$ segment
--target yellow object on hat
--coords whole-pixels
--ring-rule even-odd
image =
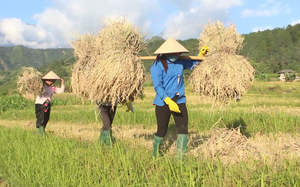
[[[48,72],[42,79],[47,80],[58,80],[61,78],[52,71]]]
[[[189,51],[187,49],[174,39],[170,37],[171,38],[169,38],[153,53],[156,54],[160,54],[177,53],[188,53]]]

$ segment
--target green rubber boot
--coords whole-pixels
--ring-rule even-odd
[[[45,127],[44,126],[40,126],[38,129],[38,135],[45,135]]]
[[[157,156],[159,152],[160,145],[161,145],[163,141],[163,137],[159,137],[154,134],[154,138],[153,149],[153,158],[155,159]]]
[[[178,134],[177,145],[176,154],[176,158],[180,160],[183,159],[187,149],[187,134]]]
[[[105,130],[101,131],[100,136],[98,142],[100,144],[105,144],[107,146],[111,147],[113,143],[112,131],[110,128],[109,130]]]

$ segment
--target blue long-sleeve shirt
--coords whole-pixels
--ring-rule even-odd
[[[174,62],[173,63],[167,60],[166,60],[168,64],[168,68],[167,73],[165,71],[163,65],[161,61],[155,62],[153,64],[150,69],[153,82],[153,86],[156,93],[155,100],[154,98],[153,104],[160,106],[164,106],[165,104],[164,100],[166,97],[170,97],[172,99],[176,94],[180,94],[179,95],[177,102],[178,104],[182,103],[186,103],[185,90],[185,88],[183,76],[183,70],[186,69],[193,69],[194,65],[195,65],[200,61],[188,60],[179,59]]]

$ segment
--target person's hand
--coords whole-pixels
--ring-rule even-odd
[[[177,113],[181,113],[181,112],[179,108],[179,107],[176,102],[173,101],[170,97],[166,97],[164,100],[164,102],[168,105],[170,110]]]
[[[209,47],[205,45],[203,46],[202,46],[200,51],[198,55],[199,56],[204,56],[208,51],[209,53]]]
[[[64,81],[61,77],[60,79],[61,83],[61,86],[64,86]]]
[[[126,112],[132,111],[131,110],[131,102],[130,104],[131,101],[130,100],[126,100],[126,104],[127,108]]]

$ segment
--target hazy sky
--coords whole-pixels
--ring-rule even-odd
[[[300,23],[300,15],[299,10],[300,4],[300,0],[191,0],[0,0],[0,46],[24,45],[30,48],[49,48],[70,47],[69,42],[76,39],[76,34],[98,33],[106,19],[124,16],[126,20],[141,28],[144,33],[147,33],[147,38],[157,34],[165,39],[169,37],[183,40],[191,38],[199,38],[200,33],[204,25],[211,21],[219,20],[225,24],[230,23],[234,23],[239,34],[247,34],[261,30],[281,28],[298,23]]]

